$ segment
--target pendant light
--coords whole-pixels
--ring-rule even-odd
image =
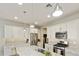
[[[58,3],[55,5],[54,12],[53,10],[52,16],[57,17],[62,15],[63,13],[63,11],[60,5]]]
[[[63,14],[63,10],[59,3],[56,3],[52,5],[50,4],[51,5],[47,4],[46,7],[49,7],[51,8],[51,10],[47,17],[49,18],[53,16],[54,17],[58,17],[62,15]],[[50,6],[51,6],[52,7],[50,7]]]

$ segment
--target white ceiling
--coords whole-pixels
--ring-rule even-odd
[[[50,12],[51,11],[51,7],[49,8],[50,7],[46,7],[47,3],[32,3],[34,4],[30,3],[26,3],[21,6],[20,6],[16,3],[4,3],[0,4],[0,18],[2,18],[15,21],[22,22],[28,24],[35,24],[33,23],[37,21],[38,22],[38,26],[41,26],[46,24],[51,21],[57,19],[54,17],[48,18],[47,16]],[[75,12],[79,10],[79,4],[77,3],[64,3],[59,5],[63,6],[62,7],[64,11],[64,13],[61,17],[68,15]],[[16,21],[14,18],[14,16],[17,16],[18,18]],[[27,12],[25,15],[23,12],[25,9]]]

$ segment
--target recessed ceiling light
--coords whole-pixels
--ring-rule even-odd
[[[39,24],[37,23],[39,22],[35,22],[35,25]]]
[[[52,16],[48,15],[47,17],[50,18]]]
[[[25,29],[24,31],[26,31]]]
[[[34,25],[30,25],[30,28],[34,28],[35,26]]]
[[[17,15],[16,17],[15,15],[14,19],[18,19]]]

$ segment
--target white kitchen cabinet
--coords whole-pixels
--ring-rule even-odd
[[[68,22],[67,25],[67,27],[68,39],[77,39],[77,22],[71,21],[73,22]]]
[[[59,27],[60,32],[64,32],[67,31],[67,24],[65,23],[61,24],[60,25],[60,29]]]

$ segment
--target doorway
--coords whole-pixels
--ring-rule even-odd
[[[37,45],[38,34],[36,33],[30,33],[30,39],[31,43],[29,44],[33,45]]]

